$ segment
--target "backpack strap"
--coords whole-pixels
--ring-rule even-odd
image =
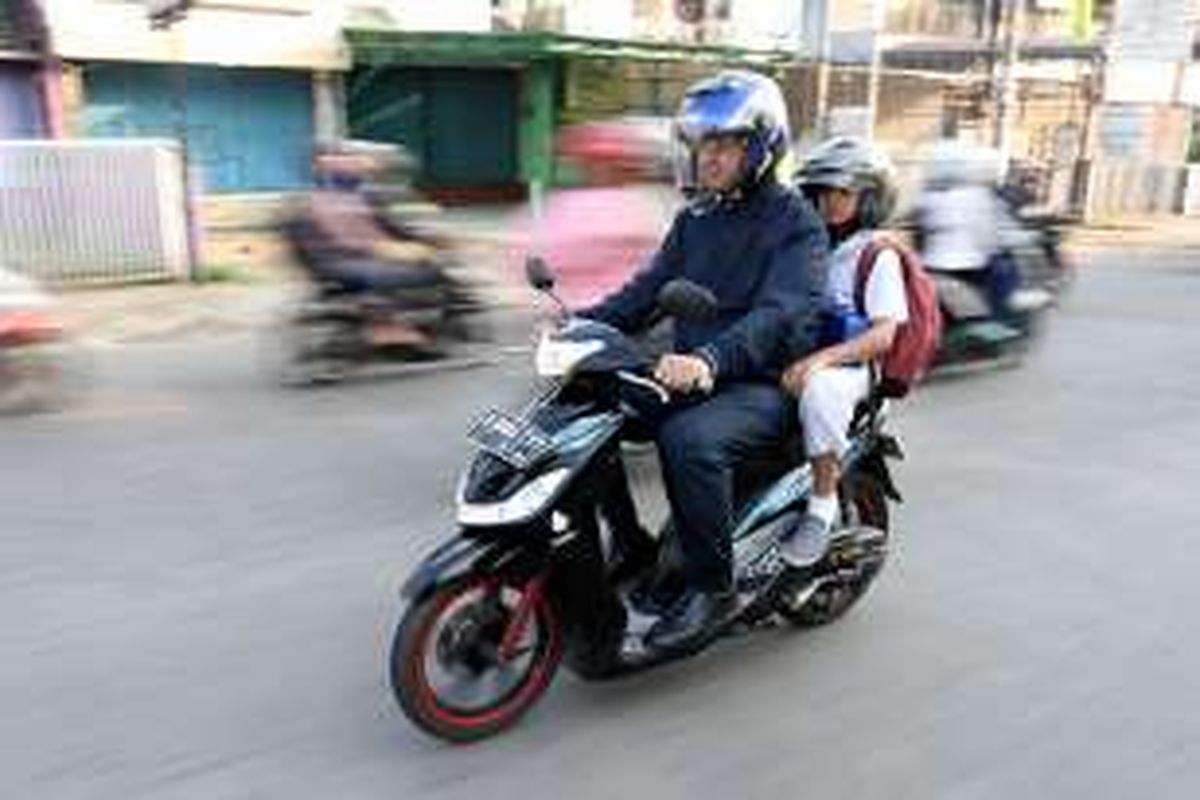
[[[874,237],[866,244],[860,253],[857,263],[854,285],[854,301],[856,310],[861,314],[866,315],[865,302],[866,286],[876,259],[885,246],[880,237]]]

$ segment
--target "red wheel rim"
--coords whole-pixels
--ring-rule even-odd
[[[531,633],[538,637],[529,664],[516,683],[493,702],[485,704],[477,710],[457,708],[443,700],[430,677],[427,660],[437,643],[430,641],[448,609],[473,594],[491,590],[490,581],[481,579],[462,585],[456,590],[440,596],[417,637],[419,651],[405,665],[417,694],[417,703],[433,719],[442,724],[460,728],[482,728],[505,723],[519,714],[538,695],[550,678],[561,648],[561,634],[551,606],[542,596],[536,600],[529,626]],[[499,590],[522,593],[528,589],[502,585]]]

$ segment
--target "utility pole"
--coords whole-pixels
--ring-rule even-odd
[[[816,57],[815,135],[818,140],[830,132],[830,90],[833,50],[832,44],[833,10],[832,0],[815,0],[805,5],[805,38],[809,51]],[[868,83],[863,118],[861,122],[864,137],[873,138],[875,126],[885,53],[884,34],[887,0],[871,0],[870,20],[864,32],[869,36],[870,48],[870,58],[867,77]]]
[[[873,141],[877,121],[879,89],[880,90],[884,57],[884,32],[886,17],[886,0],[872,0],[871,39],[871,59],[868,77],[866,125],[866,137]]]
[[[813,0],[811,7],[813,11],[809,18],[816,30],[810,30],[810,41],[815,38],[816,72],[816,90],[814,128],[815,137],[818,141],[826,135],[828,128],[827,121],[829,110],[829,93],[831,73],[831,25],[830,0]]]
[[[1005,26],[1004,49],[1004,56],[997,85],[995,86],[997,105],[993,143],[999,152],[1001,164],[1006,166],[1011,155],[1012,141],[1012,126],[1017,97],[1020,36],[1024,26],[1024,0],[994,0],[1004,3],[1004,10],[1001,18]]]

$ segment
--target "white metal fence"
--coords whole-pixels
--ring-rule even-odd
[[[1091,163],[1087,178],[1085,211],[1088,219],[1116,217],[1125,214],[1170,214],[1179,212],[1182,207],[1187,172],[1182,164],[1159,164],[1135,161],[1104,160]]]
[[[0,142],[0,264],[51,284],[66,285],[117,283],[179,279],[189,273],[188,221],[179,149],[171,140],[117,140]]]

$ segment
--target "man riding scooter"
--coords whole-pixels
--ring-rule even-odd
[[[806,199],[778,184],[775,171],[790,142],[785,104],[778,86],[771,79],[751,72],[729,71],[695,85],[687,91],[676,121],[677,180],[690,202],[678,215],[651,264],[615,294],[581,314],[632,333],[653,320],[659,290],[672,279],[687,278],[715,294],[718,308],[715,319],[678,322],[673,352],[659,359],[654,377],[678,398],[677,408],[658,426],[657,441],[688,589],[650,630],[648,641],[661,648],[685,646],[724,618],[737,602],[732,588],[730,535],[734,513],[734,470],[744,461],[777,449],[788,425],[789,407],[777,381],[790,357],[808,351],[822,288],[828,243],[825,229]]]

